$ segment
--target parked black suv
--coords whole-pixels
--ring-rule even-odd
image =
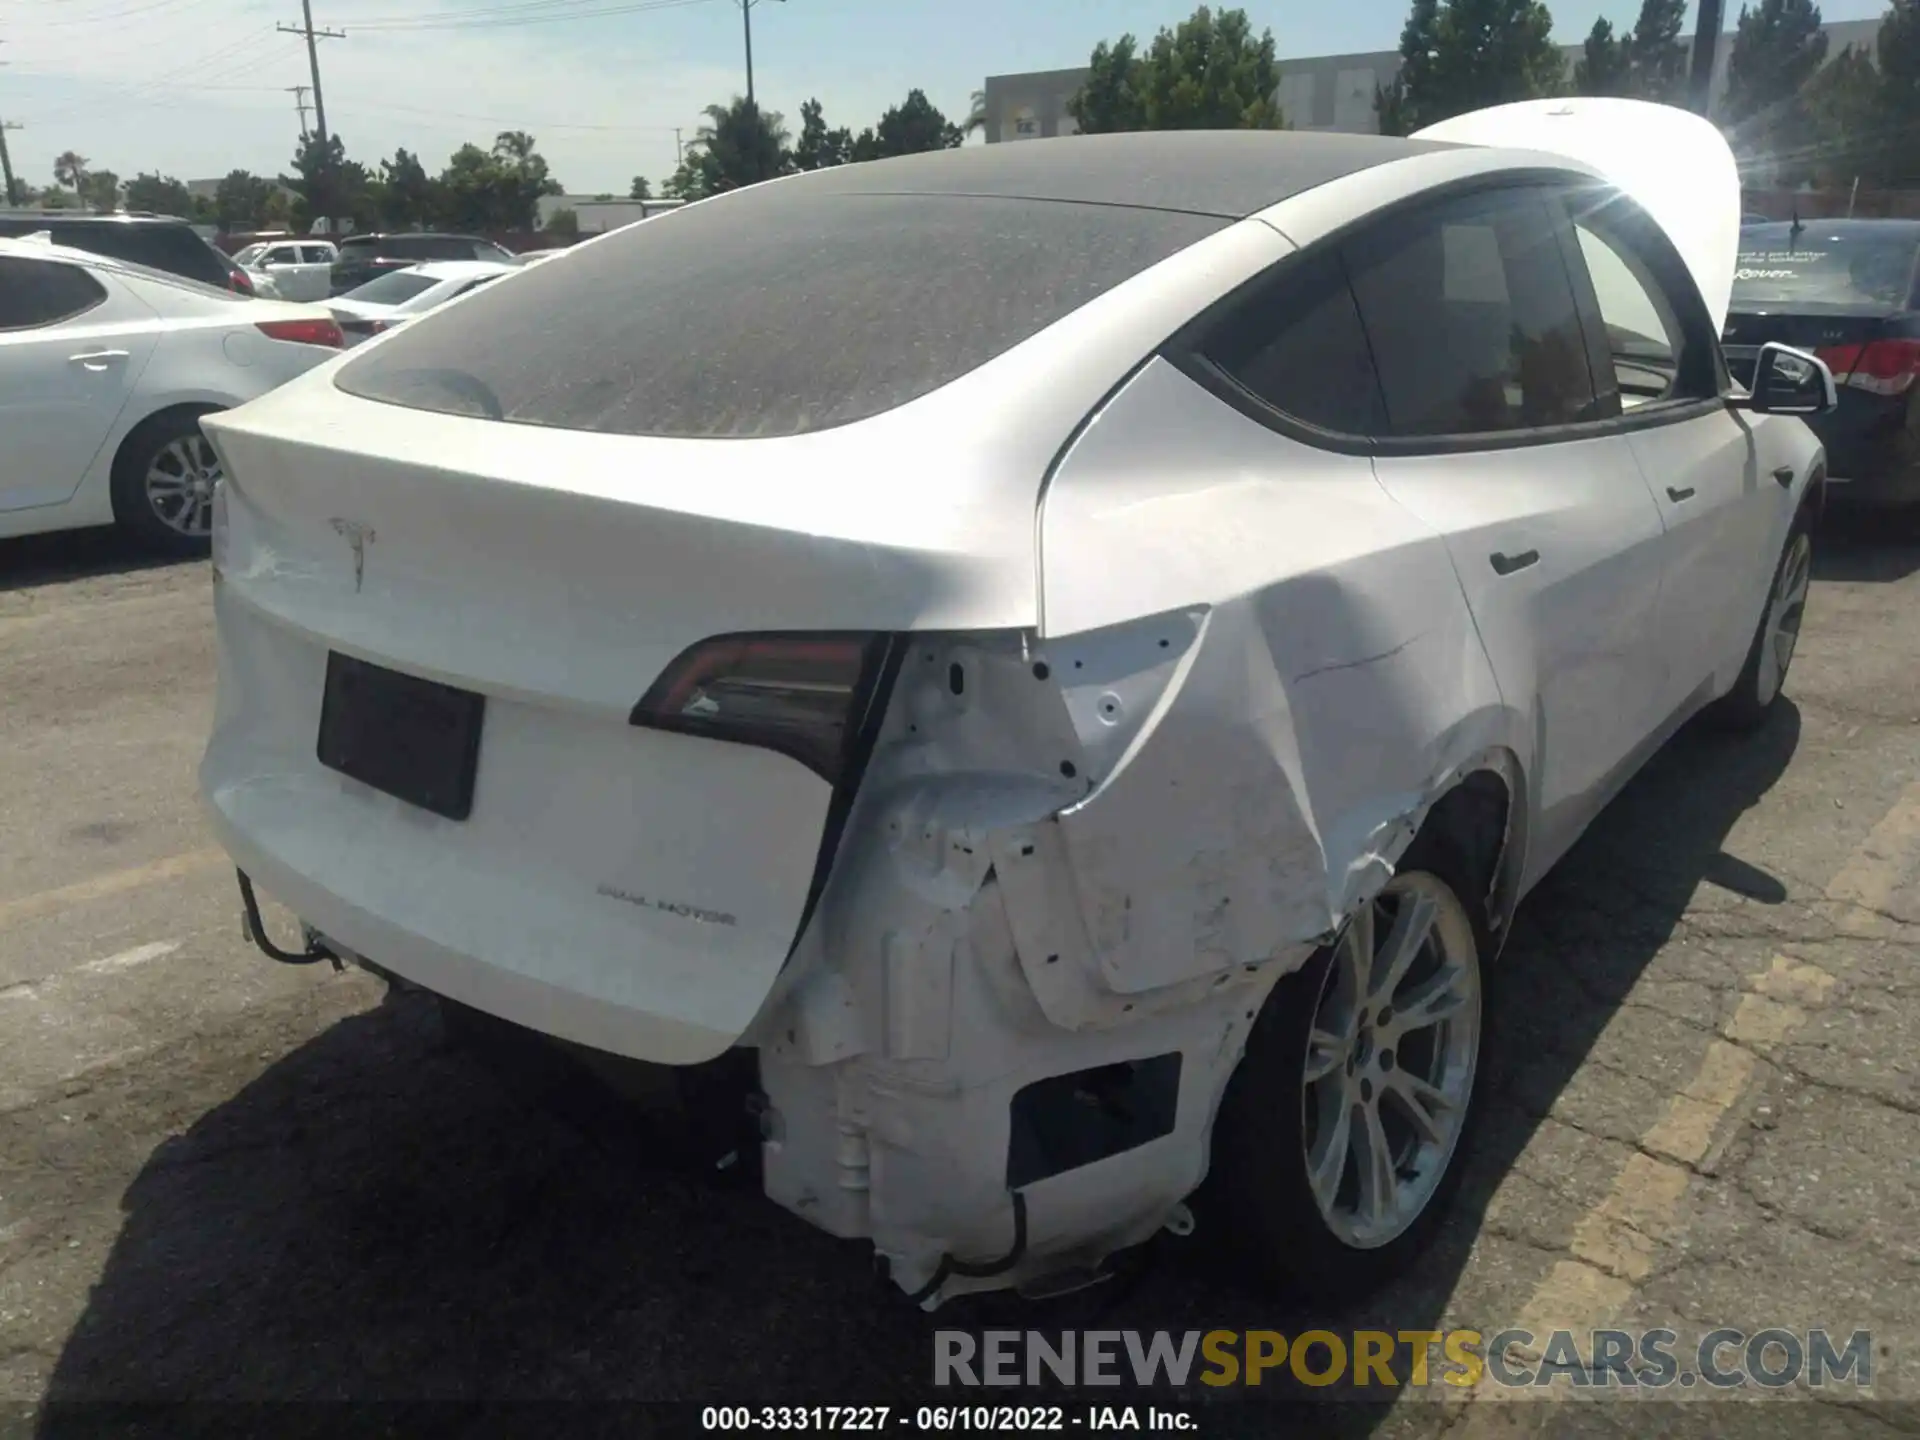
[[[40,232],[49,232],[54,244],[134,263],[217,287],[252,294],[252,288],[243,271],[181,219],[143,214],[102,215],[57,210],[0,209],[0,237],[16,238]]]
[[[331,269],[331,292],[337,296],[385,273],[429,261],[448,260],[475,260],[515,263],[517,257],[510,251],[486,239],[469,235],[423,232],[355,234],[339,241],[339,257]]]

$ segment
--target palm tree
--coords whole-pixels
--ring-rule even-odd
[[[986,92],[982,89],[971,92],[969,115],[961,127],[963,135],[970,138],[974,133],[987,130],[989,122]]]
[[[70,150],[60,154],[54,162],[54,172],[57,183],[72,188],[77,196],[85,179],[90,160]]]
[[[779,112],[761,110],[756,103],[737,97],[730,106],[712,105],[706,107],[707,122],[700,126],[684,162],[701,182],[702,194],[734,188],[777,176],[784,169],[790,135]]]

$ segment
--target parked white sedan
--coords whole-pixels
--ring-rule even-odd
[[[342,327],[349,347],[406,323],[482,285],[519,271],[521,265],[482,261],[436,261],[388,272],[326,303]]]
[[[283,958],[353,957],[473,1010],[636,1060],[683,1068],[737,1060],[748,1092],[715,1117],[716,1148],[759,1161],[767,1194],[835,1235],[869,1238],[904,1291],[926,1305],[974,1288],[1075,1286],[1163,1226],[1217,1225],[1258,1270],[1340,1302],[1404,1267],[1440,1223],[1477,1107],[1489,989],[1515,906],[1658,745],[1692,714],[1755,726],[1780,698],[1806,597],[1824,454],[1800,416],[1832,407],[1832,376],[1812,356],[1766,348],[1751,393],[1730,382],[1719,343],[1737,251],[1740,184],[1726,141],[1698,116],[1632,101],[1569,100],[1472,115],[1425,140],[1288,132],[1106,134],[904,157],[737,190],[611,234],[208,425],[229,475],[214,551],[221,690],[200,781],[259,939],[255,878],[313,927]]]
[[[0,538],[115,522],[154,546],[177,551],[205,547],[219,462],[200,431],[200,417],[257,397],[339,352],[340,328],[323,308],[279,303],[215,289],[167,273],[29,240],[0,240]]]

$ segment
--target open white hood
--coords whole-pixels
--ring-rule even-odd
[[[1725,327],[1738,253],[1741,193],[1736,159],[1719,129],[1691,111],[1637,100],[1591,97],[1523,101],[1464,114],[1416,132],[1412,138],[1461,144],[1548,152],[1579,161],[1603,174],[1662,225],[1690,269],[1717,330]]]

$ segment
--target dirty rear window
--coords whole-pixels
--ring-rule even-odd
[[[1128,278],[1230,223],[1221,217],[1107,205],[940,195],[826,194],[790,180],[646,220],[572,254],[567,266],[536,266],[402,332],[344,366],[335,381],[347,393],[411,408],[565,429],[684,438],[744,438],[802,434],[866,419],[929,393],[979,366]]]
[[[1911,298],[1920,234],[1905,225],[1881,231],[1857,226],[1826,228],[1813,220],[1796,231],[1788,224],[1755,225],[1742,229],[1733,296],[1735,309],[1804,303],[1818,306],[1884,310],[1907,307]]]

